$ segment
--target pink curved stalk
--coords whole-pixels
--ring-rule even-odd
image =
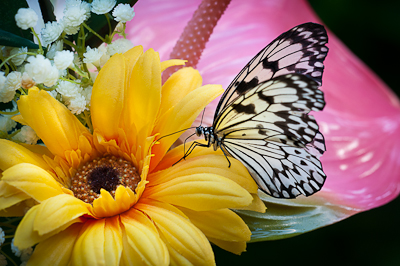
[[[315,196],[298,200],[302,204],[318,204],[327,208],[340,207],[342,210],[329,224],[347,217],[352,214],[382,205],[394,199],[400,193],[400,145],[398,136],[400,135],[400,107],[399,100],[387,86],[338,39],[332,32],[328,32],[330,51],[326,60],[322,88],[327,104],[324,111],[314,114],[326,139],[327,151],[321,158],[325,171],[328,177],[324,188]],[[280,34],[296,25],[306,22],[321,22],[305,0],[251,0],[245,1],[233,0],[219,21],[205,49],[197,67],[203,76],[203,84],[222,84],[225,88],[246,63],[261,49]],[[135,5],[136,17],[128,26],[130,39],[136,44],[142,44],[146,49],[151,47],[160,52],[162,60],[168,59],[173,46],[201,1],[161,1],[140,1]],[[203,124],[210,126],[217,101],[213,101],[207,108]]]
[[[193,16],[187,24],[178,40],[177,41],[170,55],[170,59],[183,59],[187,60],[186,66],[196,67],[203,51],[212,33],[215,26],[231,1],[232,0],[222,0],[218,1],[212,0],[203,0],[194,13]],[[172,67],[163,72],[163,79],[165,80],[173,73],[182,67]]]

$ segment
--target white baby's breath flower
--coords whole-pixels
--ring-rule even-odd
[[[98,49],[102,54],[101,58],[100,59],[100,66],[104,66],[106,62],[110,59],[110,57],[107,53],[107,48],[104,42],[103,44],[101,44],[98,48]]]
[[[21,83],[22,77],[21,73],[16,71],[14,71],[8,74],[3,86],[0,90],[0,102],[4,102],[5,103],[10,101],[14,98],[16,91],[17,90],[21,87]]]
[[[72,82],[66,81],[60,81],[56,89],[57,92],[59,93],[63,96],[63,100],[70,98],[76,97],[78,94],[79,96],[82,90],[82,87]]]
[[[125,23],[131,20],[132,20],[135,15],[134,8],[132,7],[128,4],[124,4],[120,3],[113,11],[112,15],[114,16],[116,21]]]
[[[57,95],[57,91],[55,90],[51,90],[53,91],[47,91],[52,97],[56,99]]]
[[[37,55],[36,57],[31,56],[27,60],[29,63],[25,65],[25,70],[29,76],[33,78],[34,79],[36,83],[42,83],[46,86],[50,87],[56,84],[57,81],[59,76],[58,69],[54,66],[51,64],[50,60],[41,55]]]
[[[103,53],[98,50],[100,49],[94,48],[93,49],[88,46],[87,47],[86,51],[83,55],[84,57],[83,61],[86,63],[90,63],[98,67],[100,66],[100,58],[102,57]]]
[[[70,66],[73,62],[74,57],[74,53],[70,51],[66,50],[62,50],[64,51],[57,51],[54,58],[54,63],[58,70],[64,70]]]
[[[74,3],[66,6],[64,10],[64,15],[63,19],[64,27],[76,27],[80,25],[87,19],[88,19],[87,10],[86,11],[87,6],[85,3],[83,6],[81,1],[70,1],[70,3]]]
[[[91,106],[90,105],[90,101],[91,99],[92,89],[93,87],[91,86],[86,87],[85,89],[83,89],[82,93],[81,93],[84,98],[85,98],[86,104],[87,105]]]
[[[91,8],[91,11],[99,15],[107,13],[111,11],[114,7],[116,3],[116,0],[93,0]]]
[[[14,245],[14,239],[13,237],[11,244],[11,249],[14,255],[18,257],[21,255],[21,251]]]
[[[5,233],[1,227],[0,228],[0,247],[5,241]]]
[[[12,58],[11,61],[17,66],[21,65],[25,60],[27,56],[27,54],[20,54],[22,55],[18,55]],[[19,48],[13,48],[10,52],[10,56],[21,53],[26,53],[28,51],[27,47],[23,47]]]
[[[6,257],[2,254],[0,254],[0,266],[7,266],[7,261]]]
[[[31,256],[33,251],[33,249],[34,248],[30,247],[28,248],[27,248],[21,251],[21,259],[22,263],[27,263],[27,262]]]
[[[41,35],[43,43],[46,46],[57,40],[63,31],[64,28],[63,23],[61,23],[54,21],[50,22],[50,21],[45,24],[45,29],[44,27],[41,31]]]
[[[18,27],[24,30],[29,29],[27,28],[32,28],[36,26],[38,20],[38,16],[34,10],[30,8],[20,8],[15,16],[16,23]]]
[[[21,130],[15,135],[11,138],[15,141],[18,141],[24,143],[34,145],[32,144],[36,144],[39,139],[39,138],[36,134],[36,133],[31,127],[27,126],[22,126]],[[19,252],[18,255],[13,251],[13,252],[16,256],[20,256],[21,255],[21,251],[20,251],[14,246]]]
[[[80,26],[69,26],[64,23],[64,21],[62,21],[64,24],[63,23],[64,27],[64,32],[68,35],[73,35],[77,33],[78,33],[79,29],[80,31]]]
[[[12,121],[11,116],[5,115],[0,115],[0,131],[7,132],[11,131],[12,129],[16,127],[17,123],[13,120]]]
[[[46,52],[46,57],[49,59],[54,59],[56,51],[62,51],[63,49],[63,42],[64,41],[60,40],[52,44],[48,50],[47,54]]]
[[[107,47],[107,54],[110,56],[114,55],[116,53],[123,53],[127,51],[132,48],[133,48],[133,45],[131,41],[127,39],[122,38],[116,40],[109,45]]]
[[[84,96],[79,94],[74,97],[69,98],[66,102],[68,108],[72,113],[77,115],[85,111],[87,102]]]
[[[23,89],[28,89],[34,86],[36,83],[33,79],[33,78],[29,76],[26,72],[23,72],[21,83],[21,87],[25,88]]]

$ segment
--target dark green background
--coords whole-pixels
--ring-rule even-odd
[[[333,225],[289,239],[249,244],[246,252],[239,256],[233,255],[218,248],[214,248],[217,265],[311,265],[400,265],[400,197],[385,205],[369,211],[358,214]],[[374,0],[311,0],[309,1],[325,24],[359,57],[393,89],[400,96],[400,88],[398,81],[400,74],[400,1]]]

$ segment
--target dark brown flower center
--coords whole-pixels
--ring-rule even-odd
[[[122,185],[130,188],[133,192],[140,181],[140,177],[135,167],[128,161],[114,156],[109,155],[104,157],[96,159],[87,163],[80,168],[72,179],[70,188],[73,192],[74,196],[82,200],[87,203],[92,203],[94,199],[98,198],[100,195],[100,189],[102,188],[110,192],[113,197],[115,197],[115,191],[119,185]]]

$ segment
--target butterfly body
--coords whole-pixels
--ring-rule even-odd
[[[294,198],[301,194],[307,196],[311,195],[320,190],[325,182],[326,177],[319,158],[325,151],[325,144],[324,139],[313,116],[309,115],[309,111],[321,111],[325,105],[323,92],[317,88],[322,84],[323,62],[329,49],[325,46],[328,40],[326,32],[323,26],[315,23],[304,23],[282,34],[262,50],[245,66],[228,87],[222,96],[215,112],[213,125],[209,127],[200,126],[196,128],[196,136],[203,136],[208,144],[203,144],[196,142],[190,147],[185,157],[197,146],[213,147],[216,151],[219,147],[227,158],[230,166],[229,156],[236,158],[243,163],[262,191],[274,197],[281,198]]]

